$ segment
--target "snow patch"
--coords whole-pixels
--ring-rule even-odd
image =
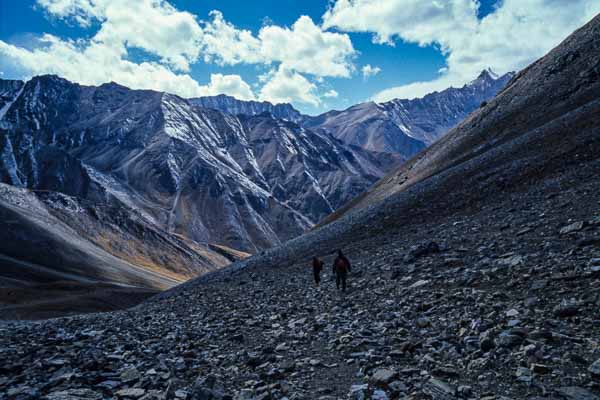
[[[0,121],[2,120],[14,102],[19,98],[22,93],[24,89],[25,85],[23,85],[19,90],[14,98],[10,101],[5,104],[0,111]]]

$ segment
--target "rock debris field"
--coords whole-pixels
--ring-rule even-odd
[[[334,251],[319,254],[327,262],[321,287],[314,288],[309,256],[274,265],[263,255],[264,265],[254,265],[186,287],[126,311],[33,322],[4,322],[0,327],[0,398],[69,400],[88,399],[440,399],[543,399],[600,400],[600,221],[596,180],[560,191],[533,189],[519,195],[518,208],[510,195],[488,207],[455,214],[427,223],[405,224],[363,233],[345,249],[353,264],[349,290],[344,294],[336,291],[330,268]]]

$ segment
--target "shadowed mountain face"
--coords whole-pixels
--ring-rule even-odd
[[[150,223],[199,242],[220,244],[253,252],[296,236],[368,187],[401,159],[396,156],[371,152],[345,145],[327,135],[314,133],[291,122],[275,119],[268,114],[240,118],[220,112],[195,106],[176,96],[150,91],[136,91],[114,84],[91,87],[80,86],[54,76],[40,76],[19,87],[16,83],[5,82],[10,105],[0,123],[3,134],[0,138],[0,180],[18,187],[55,191],[90,201],[105,203],[119,202],[140,212]]]
[[[70,277],[79,282],[102,282],[163,289],[230,263],[228,259],[196,244],[165,232],[150,223],[139,213],[120,204],[101,204],[49,191],[31,191],[0,183],[0,211],[3,228],[0,234],[0,255],[38,265],[40,271],[44,271],[39,278],[23,269],[10,273],[4,267],[0,275],[0,287],[5,278],[24,285],[29,282],[42,283],[64,280]]]
[[[0,80],[0,120],[11,105],[13,100],[17,97],[20,91],[24,87],[24,82],[16,80]]]
[[[131,306],[156,293],[189,279],[222,267],[239,258],[226,257],[223,251],[218,252],[166,232],[151,223],[139,213],[119,202],[99,203],[50,191],[32,191],[4,184],[0,184],[0,306],[0,318],[41,318],[81,312],[106,311]]]
[[[439,138],[487,100],[491,98],[504,87],[514,74],[510,73],[497,77],[492,71],[484,70],[476,79],[460,88],[450,88],[440,92],[435,92],[414,100],[398,99],[383,103],[369,102],[355,105],[343,111],[332,111],[305,120],[304,126],[325,131],[347,143],[354,144],[369,150],[400,153],[406,157],[410,157]]]
[[[386,176],[369,190],[332,215],[327,220],[333,220],[347,212],[369,207],[390,197],[402,197],[397,194],[435,185],[446,198],[453,197],[452,192],[470,182],[481,190],[477,192],[468,191],[470,197],[479,198],[503,188],[525,183],[529,180],[557,172],[561,164],[567,165],[599,155],[590,151],[598,146],[600,119],[599,97],[600,93],[600,46],[598,20],[597,16],[592,22],[576,32],[548,54],[516,75],[498,95],[472,114],[444,137]]]

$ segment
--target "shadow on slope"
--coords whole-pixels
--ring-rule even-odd
[[[597,169],[600,152],[600,75],[600,16],[597,16],[545,56],[521,72],[507,84],[506,88],[484,107],[476,111],[443,138],[383,178],[368,191],[328,217],[314,231],[223,270],[221,274],[214,274],[189,282],[157,296],[163,298],[203,283],[243,269],[288,264],[317,255],[324,255],[339,247],[349,247],[367,238],[384,237],[390,232],[409,229],[448,215],[475,212],[512,196],[516,199],[522,192],[566,175],[567,171],[588,168]]]
[[[55,316],[76,312],[105,311],[133,305],[147,297],[191,278],[227,265],[231,259],[189,240],[183,240],[156,227],[132,210],[116,204],[96,204],[54,192],[35,192],[0,184],[0,217],[2,228],[0,232],[0,296],[0,315],[22,318],[35,318],[39,316]],[[19,307],[21,299],[25,306]],[[59,287],[52,286],[59,282]]]

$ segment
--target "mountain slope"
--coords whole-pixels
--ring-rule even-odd
[[[32,191],[4,184],[0,184],[0,284],[0,316],[12,318],[40,318],[80,312],[106,311],[135,305],[147,297],[189,279],[221,268],[248,255],[241,254],[229,255],[223,250],[218,251],[168,233],[153,224],[138,212],[115,200],[109,203],[100,203],[49,191]]]
[[[0,80],[0,121],[9,108],[12,104],[12,101],[18,96],[21,89],[23,88],[24,84],[22,81],[14,80]]]
[[[140,214],[119,204],[100,204],[68,196],[60,193],[45,191],[34,192],[0,183],[0,206],[4,216],[0,244],[0,254],[51,268],[57,275],[66,270],[70,276],[79,276],[78,281],[92,280],[115,283],[128,284],[160,289],[216,269],[229,263],[228,259],[196,246],[192,245],[153,226]],[[102,254],[98,262],[94,261],[95,254]],[[45,283],[44,279],[33,279],[37,283]],[[6,271],[1,271],[0,281]],[[72,247],[79,250],[65,250]],[[141,278],[136,280],[138,274]]]
[[[210,272],[229,264],[230,260],[214,252],[186,242],[159,229],[133,210],[118,204],[98,204],[50,191],[35,192],[0,184],[0,287],[0,315],[4,318],[33,318],[48,317],[80,312],[105,311],[131,306],[160,291],[206,272]]]
[[[516,178],[533,169],[525,159],[530,157],[530,145],[541,153],[534,158],[537,163],[547,161],[546,169],[557,168],[562,159],[569,159],[577,155],[576,150],[585,143],[595,144],[597,121],[594,115],[598,110],[598,82],[600,67],[596,57],[598,42],[595,25],[589,25],[580,35],[575,34],[546,56],[519,73],[500,94],[483,107],[474,112],[447,135],[397,169],[392,171],[369,190],[330,216],[328,220],[336,219],[347,211],[369,207],[399,192],[403,192],[422,182],[439,180],[438,174],[460,177],[461,187],[467,179],[476,181],[478,186],[493,179],[497,181],[492,187],[483,187],[485,191],[511,184]],[[528,168],[522,171],[515,171],[515,166],[523,162]],[[451,190],[450,178],[446,178],[447,190]],[[510,166],[502,170],[501,165]]]
[[[411,100],[397,99],[380,104],[371,102],[358,104],[343,111],[333,111],[305,120],[304,126],[325,131],[344,141],[370,150],[399,153],[409,157],[431,144],[462,120],[471,112],[502,89],[515,74],[509,73],[499,77],[489,70],[484,70],[476,79],[460,88],[452,88],[429,94],[421,98]]]
[[[300,123],[305,117],[290,104],[286,103],[278,104],[274,104],[264,101],[264,102],[239,100],[227,95],[221,94],[216,96],[208,96],[189,99],[190,104],[205,108],[209,108],[233,115],[244,115],[249,116],[258,115],[264,113],[271,113],[275,118]]]
[[[118,201],[141,212],[153,224],[196,241],[220,244],[254,252],[298,235],[381,177],[400,158],[392,155],[376,155],[364,150],[347,146],[329,136],[308,131],[289,121],[277,120],[266,114],[240,118],[214,110],[194,106],[179,97],[159,92],[130,90],[114,83],[94,87],[80,86],[54,76],[35,77],[25,84],[0,122],[4,133],[0,138],[0,180],[19,187],[57,191],[73,196],[99,202]]]

